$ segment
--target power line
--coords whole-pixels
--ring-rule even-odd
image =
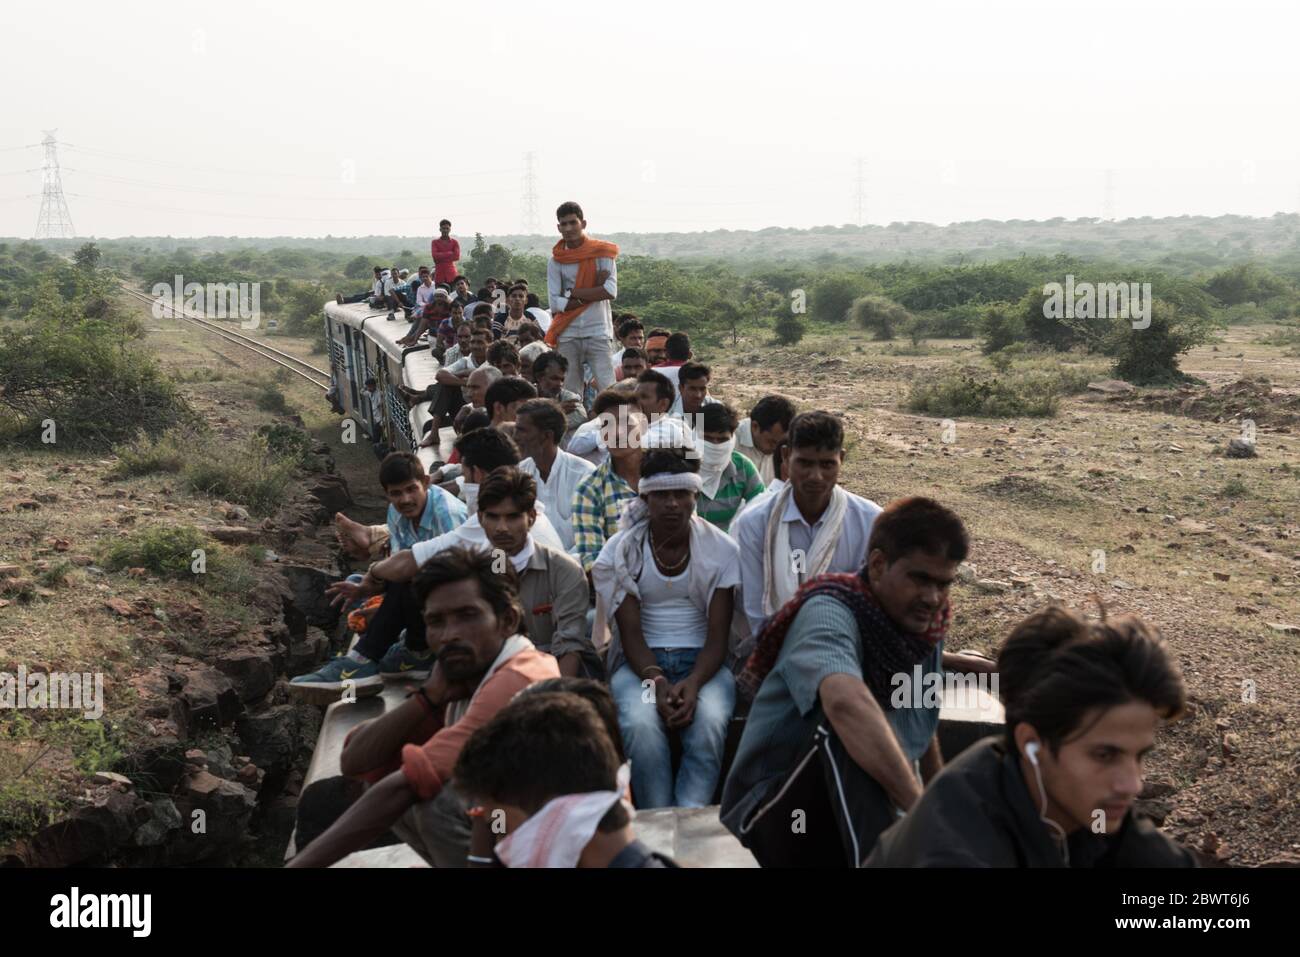
[[[169,163],[148,158],[84,147],[63,143],[64,147],[74,152],[96,157],[121,160],[144,165],[195,172],[202,172],[242,176],[290,177],[296,180],[316,180],[338,182],[338,176],[305,175],[299,172],[262,169],[236,169]],[[446,173],[432,173],[409,176],[383,176],[384,181],[421,180],[510,174],[519,172],[518,168],[497,170],[482,170]]]
[[[392,202],[439,201],[446,199],[482,196],[505,196],[505,191],[495,190],[423,196],[411,194],[396,196],[316,196],[296,194],[289,196],[282,192],[271,193],[188,186],[125,177],[85,170],[78,167],[63,167],[64,171],[106,180],[114,183],[219,196],[245,196],[259,198],[273,198],[311,201]]]

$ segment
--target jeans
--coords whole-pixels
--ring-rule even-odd
[[[603,336],[584,336],[573,338],[559,338],[556,351],[568,361],[564,388],[580,396],[584,394],[585,384],[583,370],[584,361],[590,366],[597,382],[598,390],[603,390],[615,383],[609,339]]]
[[[734,710],[735,687],[733,674],[723,666],[700,688],[692,723],[680,731],[682,758],[674,783],[668,732],[658,712],[652,691],[648,703],[644,700],[642,680],[625,663],[612,676],[611,691],[616,703],[625,751],[631,763],[632,789],[637,808],[710,806],[718,782],[728,727]],[[700,649],[651,649],[671,685],[690,676]]]

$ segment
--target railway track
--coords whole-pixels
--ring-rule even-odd
[[[163,308],[175,318],[188,322],[279,365],[324,391],[328,391],[331,385],[331,378],[329,373],[293,355],[276,349],[259,340],[225,328],[204,317],[198,317],[164,303]],[[123,283],[119,283],[120,288],[134,299],[153,306],[156,300]]]

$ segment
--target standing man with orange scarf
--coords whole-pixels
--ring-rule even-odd
[[[565,388],[581,396],[584,387],[583,364],[590,366],[600,391],[615,382],[611,357],[613,336],[611,304],[617,295],[616,260],[619,248],[616,244],[594,239],[585,234],[586,222],[581,208],[576,202],[565,202],[557,208],[557,227],[563,239],[554,246],[548,265],[549,303],[553,317],[544,341],[568,360]]]

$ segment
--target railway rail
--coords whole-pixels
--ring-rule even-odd
[[[175,318],[186,321],[277,364],[326,392],[331,388],[330,373],[286,352],[274,348],[255,338],[243,335],[221,326],[205,317],[195,316],[162,302],[163,308]],[[158,301],[121,282],[121,289],[135,299],[153,306]]]

